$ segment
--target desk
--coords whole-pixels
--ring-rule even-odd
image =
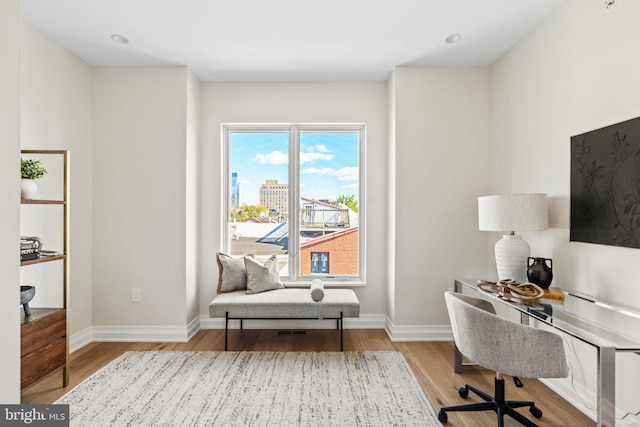
[[[495,294],[486,292],[478,287],[476,279],[455,279],[454,284],[454,292],[461,292],[465,289],[481,293],[492,300],[519,311],[521,323],[528,324],[531,318],[537,320],[596,348],[597,352],[597,426],[602,427],[615,427],[615,352],[635,352],[640,354],[640,338],[622,335],[621,330],[640,331],[640,313],[626,308],[599,301],[594,298],[572,292],[564,291],[565,301],[555,301],[548,299],[542,299],[535,303],[529,304],[507,301]],[[455,372],[463,372],[462,354],[456,348],[455,353],[454,368]]]

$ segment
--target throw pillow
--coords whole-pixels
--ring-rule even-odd
[[[217,289],[218,294],[239,290],[243,290],[247,289],[247,279],[244,261],[247,257],[235,258],[232,257],[223,253],[217,252],[216,256],[219,272],[219,279]]]
[[[277,262],[277,257],[273,255],[262,265],[254,260],[245,257],[244,261],[247,275],[247,294],[253,294],[271,290],[284,288],[284,284],[280,281]]]
[[[324,296],[324,285],[322,280],[318,279],[314,279],[311,283],[310,286],[311,296],[313,300],[317,302],[322,300]]]

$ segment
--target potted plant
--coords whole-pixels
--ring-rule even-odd
[[[21,159],[21,198],[30,199],[34,197],[37,191],[37,185],[35,180],[43,177],[47,172],[45,168],[41,164],[41,160]]]

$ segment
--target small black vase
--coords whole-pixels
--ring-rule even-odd
[[[541,288],[546,289],[550,286],[553,278],[552,265],[552,260],[539,257],[528,257],[528,262],[527,277],[530,282],[539,285]]]

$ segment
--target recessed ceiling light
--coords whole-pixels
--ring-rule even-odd
[[[111,39],[115,42],[121,44],[128,44],[129,42],[127,38],[120,34],[115,33],[117,34],[111,34]]]
[[[451,44],[458,42],[461,38],[461,35],[459,34],[452,34],[445,39],[446,43]]]

